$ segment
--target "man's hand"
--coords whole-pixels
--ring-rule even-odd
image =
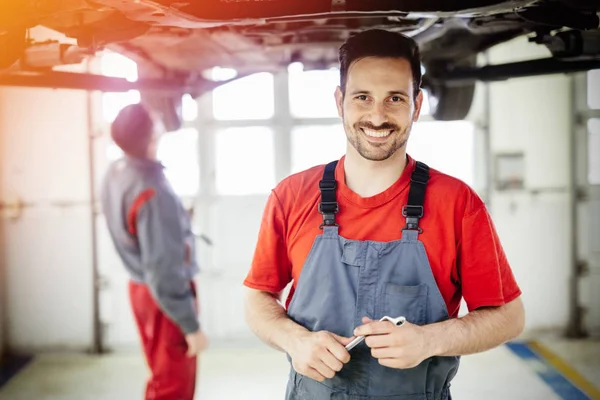
[[[331,379],[342,369],[343,365],[350,360],[350,355],[344,346],[352,340],[326,331],[318,332],[307,332],[296,338],[294,346],[288,351],[292,360],[292,365],[295,371],[320,382],[327,378]]]
[[[186,355],[189,357],[193,357],[204,350],[208,345],[208,339],[204,333],[200,330],[190,334],[187,334],[185,337],[188,348]]]
[[[371,349],[371,353],[374,358],[377,358],[380,364],[391,368],[402,369],[417,367],[422,361],[434,355],[433,354],[427,339],[426,332],[423,327],[406,322],[401,326],[396,326],[392,323],[388,321],[374,321],[364,316],[362,321],[365,325],[358,326],[353,333],[357,336],[366,336],[365,342]]]

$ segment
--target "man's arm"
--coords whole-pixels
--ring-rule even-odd
[[[194,333],[200,329],[194,303],[194,299],[190,284],[190,279],[186,271],[185,241],[179,213],[179,203],[168,193],[156,191],[155,195],[146,203],[137,216],[137,235],[141,253],[145,279],[153,295],[160,307],[182,330],[186,334]]]
[[[451,319],[440,323],[425,326],[429,341],[433,347],[431,353],[438,356],[460,356],[482,352],[496,347],[519,336],[524,329],[525,315],[522,301],[520,297],[500,307],[491,307],[475,310],[460,318]]]
[[[461,356],[485,351],[496,347],[516,337],[522,332],[524,325],[524,312],[522,300],[518,298],[504,305],[476,310],[461,318],[456,318],[433,324],[421,326],[408,323],[398,327],[386,321],[374,321],[363,319],[365,324],[355,329],[354,334],[367,336],[365,342],[372,350],[372,355],[379,360],[380,364],[393,368],[411,368],[417,366],[424,360],[433,356]]]
[[[247,323],[256,335],[267,344],[277,350],[289,353],[290,347],[297,343],[295,338],[301,336],[309,332],[307,329],[289,319],[285,310],[279,301],[281,293],[277,294],[252,289],[248,289],[246,297],[245,311]]]
[[[278,301],[278,295],[268,292],[250,289],[246,297],[246,320],[250,327],[259,338],[272,347],[289,354],[295,371],[318,381],[322,381],[326,378],[333,378],[351,358],[344,346],[351,341],[350,340],[326,331],[312,332],[291,320],[284,309]]]
[[[273,348],[286,352],[291,358],[292,367],[298,373],[319,381],[333,377],[351,357],[344,347],[350,340],[326,331],[312,332],[290,319],[285,309],[278,300],[281,295],[279,291],[292,281],[292,265],[288,257],[288,247],[286,243],[287,231],[287,214],[274,190],[268,199],[263,216],[251,269],[244,283],[250,289],[247,293],[245,307],[246,322],[259,338]],[[269,291],[263,288],[278,288]],[[286,199],[292,194],[288,193]]]

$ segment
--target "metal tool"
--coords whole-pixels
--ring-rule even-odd
[[[387,321],[391,322],[395,325],[397,326],[401,326],[406,322],[406,318],[402,316],[396,318],[388,317],[390,316],[385,316],[380,319],[380,321]],[[358,336],[351,342],[347,345],[345,347],[347,351],[349,351],[355,347],[365,339],[365,336]]]

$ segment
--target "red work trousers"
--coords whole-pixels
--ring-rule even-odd
[[[186,357],[187,345],[184,334],[178,326],[163,313],[152,296],[149,289],[146,285],[129,281],[129,291],[131,304],[141,339],[146,360],[151,371],[151,376],[146,385],[145,400],[193,400],[194,396],[196,379],[197,357]]]

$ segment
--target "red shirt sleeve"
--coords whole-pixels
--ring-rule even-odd
[[[244,285],[254,289],[277,293],[284,289],[292,279],[291,273],[292,269],[290,260],[288,256],[286,241],[286,221],[282,206],[274,190],[269,197],[264,211],[258,236],[258,240],[250,270],[244,282]]]
[[[460,276],[463,296],[469,311],[488,306],[501,306],[520,296],[521,292],[509,264],[490,216],[484,203],[473,193],[472,204],[471,211],[466,213],[462,220],[462,236],[458,251],[459,260],[458,269]]]

